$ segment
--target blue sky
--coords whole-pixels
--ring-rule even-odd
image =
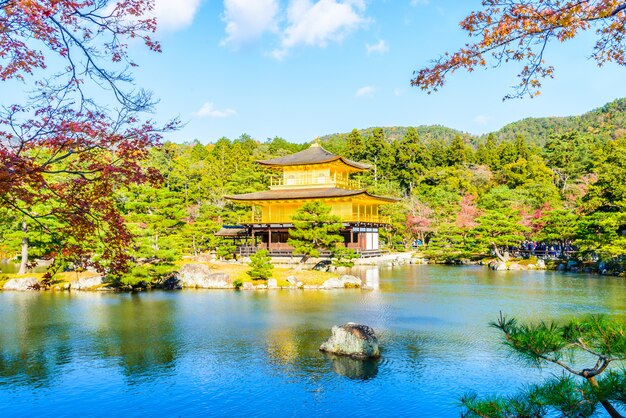
[[[156,14],[161,26],[158,35],[163,47],[163,54],[151,54],[139,45],[134,45],[132,53],[140,65],[135,74],[138,85],[153,91],[160,100],[155,117],[162,121],[178,115],[187,125],[166,138],[178,142],[197,139],[204,143],[213,142],[223,136],[234,138],[246,133],[261,141],[276,135],[295,142],[309,141],[320,135],[373,126],[440,124],[476,134],[493,131],[510,122],[532,116],[558,116],[579,114],[626,95],[625,68],[610,64],[600,69],[589,58],[593,44],[593,35],[550,47],[545,57],[556,66],[556,79],[545,81],[542,95],[534,99],[501,101],[516,82],[517,66],[455,74],[439,92],[429,95],[409,85],[412,73],[443,52],[454,50],[468,40],[457,24],[470,11],[480,7],[480,1],[439,0],[157,0]]]

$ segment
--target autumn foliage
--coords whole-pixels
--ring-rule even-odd
[[[591,55],[599,65],[609,62],[626,65],[626,58],[624,40],[626,33],[626,4],[621,0],[597,0],[593,1],[563,0],[520,0],[510,1],[482,0],[483,9],[473,12],[460,23],[461,28],[469,34],[475,41],[467,44],[454,53],[446,53],[431,65],[416,72],[411,84],[429,92],[436,91],[444,85],[447,76],[460,69],[471,71],[479,67],[498,66],[507,62],[520,62],[521,69],[518,75],[520,81],[515,91],[506,97],[536,96],[540,93],[541,79],[553,77],[555,68],[544,61],[544,53],[549,43],[555,41],[564,42],[586,31],[595,30],[597,39]]]
[[[149,93],[134,88],[128,68],[137,66],[128,55],[128,41],[140,38],[151,51],[160,52],[160,45],[150,37],[156,28],[156,21],[149,13],[153,5],[151,0],[124,0],[114,3],[98,0],[71,1],[67,0],[0,0],[0,81],[20,80],[31,94],[19,103],[7,103],[4,96],[0,116],[0,206],[10,209],[27,221],[30,229],[37,229],[53,238],[46,255],[56,261],[65,260],[80,266],[92,265],[112,273],[125,270],[128,260],[126,249],[132,239],[117,208],[114,194],[129,185],[159,180],[158,173],[145,168],[142,163],[151,147],[158,143],[162,132],[173,128],[175,123],[161,127],[140,118],[154,103]]]

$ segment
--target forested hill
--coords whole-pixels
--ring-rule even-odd
[[[465,137],[471,137],[470,134],[440,125],[423,125],[414,128],[418,134],[424,141],[429,142],[433,140],[442,140],[449,142],[458,135]],[[320,137],[320,141],[326,145],[330,149],[341,150],[350,133],[336,133]],[[392,142],[404,138],[409,127],[394,126],[392,127],[382,127],[385,138]],[[361,136],[367,137],[372,135],[375,128],[372,127],[364,129],[358,130]]]
[[[602,139],[612,139],[623,134],[626,130],[626,98],[621,98],[579,116],[557,117],[527,118],[507,125],[494,133],[497,138],[503,140],[512,140],[518,135],[523,135],[528,142],[544,145],[550,136],[564,134],[570,132],[576,132],[586,134],[591,134]]]
[[[585,134],[591,134],[601,140],[613,139],[623,134],[626,130],[626,98],[621,98],[579,116],[528,118],[508,124],[493,133],[497,139],[511,141],[518,135],[523,135],[527,142],[543,146],[551,136],[558,136],[566,133],[575,132]],[[448,143],[458,135],[475,144],[489,135],[478,136],[440,125],[416,126],[415,129],[421,138],[426,142],[433,140],[442,140]],[[322,136],[320,140],[330,149],[341,150],[350,133],[346,132]],[[405,136],[409,127],[395,126],[391,127],[383,127],[385,137],[392,142]],[[375,127],[357,130],[363,136],[371,136]]]

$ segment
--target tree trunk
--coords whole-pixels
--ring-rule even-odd
[[[21,257],[21,261],[20,268],[18,274],[25,274],[26,272],[28,261],[28,248],[27,225],[25,217],[23,217],[22,222],[22,231],[23,235],[22,240]]]
[[[611,403],[606,400],[600,400],[600,402],[605,409],[612,418],[624,418],[612,405]],[[588,377],[590,378],[586,378],[590,385],[595,388],[597,389],[599,386],[595,378],[596,377]]]
[[[492,242],[495,254],[499,260],[500,260],[505,263],[507,262],[507,258],[502,255],[501,254],[496,244]]]

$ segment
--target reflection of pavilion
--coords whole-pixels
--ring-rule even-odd
[[[250,218],[242,222],[239,228],[224,228],[218,232],[219,236],[243,239],[246,244],[239,247],[240,253],[247,255],[259,249],[268,249],[272,255],[292,255],[293,248],[287,244],[289,229],[293,228],[292,217],[301,206],[307,202],[320,201],[331,207],[331,214],[339,216],[343,223],[342,233],[345,246],[355,250],[363,256],[376,256],[380,254],[378,229],[388,223],[388,219],[380,214],[379,206],[397,201],[397,199],[372,195],[362,188],[358,181],[350,179],[351,174],[370,170],[368,165],[358,163],[328,152],[315,142],[311,147],[303,151],[288,156],[257,162],[261,165],[276,171],[280,175],[272,180],[270,190],[253,193],[225,196],[230,200],[252,206]]]

